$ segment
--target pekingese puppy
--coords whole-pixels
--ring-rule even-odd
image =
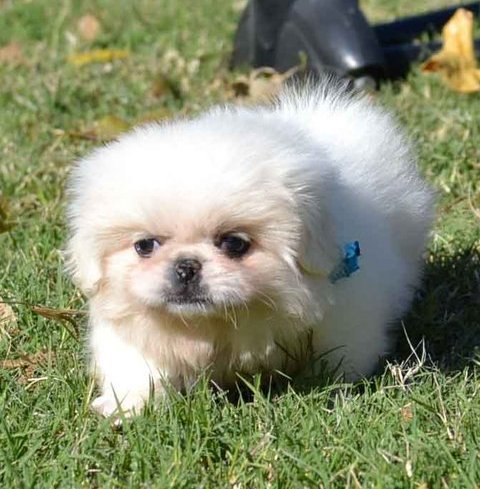
[[[68,265],[73,278],[89,300],[89,348],[94,372],[102,391],[92,406],[107,417],[121,408],[125,413],[139,412],[152,390],[159,396],[167,384],[181,390],[192,384],[201,372],[207,370],[213,381],[226,388],[235,382],[237,374],[284,372],[289,375],[302,371],[310,356],[321,356],[349,381],[370,374],[389,347],[388,329],[408,308],[421,273],[422,254],[433,215],[432,193],[417,172],[410,142],[389,114],[370,101],[328,81],[317,86],[287,90],[272,106],[215,108],[196,118],[143,126],[78,161],[70,178]]]

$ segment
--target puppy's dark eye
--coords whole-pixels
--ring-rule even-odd
[[[160,245],[158,241],[152,238],[145,238],[147,239],[142,239],[138,241],[134,244],[135,249],[139,256],[144,257],[150,257],[153,253]]]
[[[250,248],[251,243],[247,236],[236,234],[226,234],[219,237],[217,241],[216,245],[231,258],[239,258],[246,254]]]

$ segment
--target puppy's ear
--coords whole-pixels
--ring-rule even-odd
[[[78,234],[71,236],[64,254],[66,261],[66,267],[74,282],[82,291],[87,297],[91,297],[97,292],[99,283],[102,276],[101,267],[101,261],[99,255],[96,250],[94,243],[90,243],[88,239],[84,239]]]
[[[306,274],[319,276],[327,278],[338,262],[340,255],[330,218],[325,210],[325,206],[310,199],[303,204],[301,210],[303,226],[303,234],[298,259],[298,264],[301,270]]]

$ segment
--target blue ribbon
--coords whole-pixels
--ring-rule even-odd
[[[361,255],[360,250],[360,246],[358,241],[353,241],[355,242],[350,242],[344,245],[344,257],[342,260],[334,269],[329,275],[329,279],[331,283],[335,283],[340,279],[349,277],[352,274],[359,269],[358,261],[358,257]]]

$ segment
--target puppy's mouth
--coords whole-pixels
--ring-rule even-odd
[[[165,307],[169,312],[177,314],[205,314],[211,312],[214,308],[214,303],[211,297],[204,295],[178,295],[172,294],[165,297]]]

